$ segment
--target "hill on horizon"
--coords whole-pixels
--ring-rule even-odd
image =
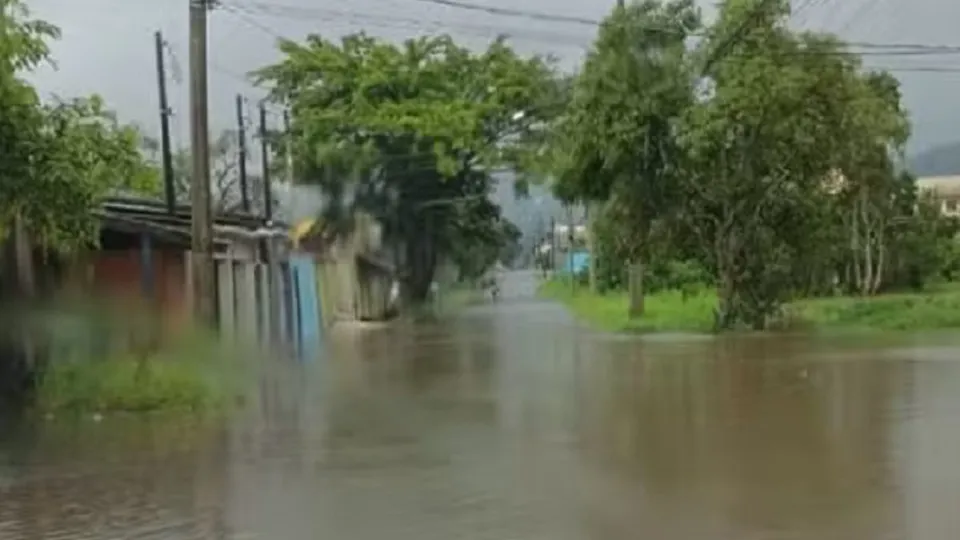
[[[931,176],[941,176],[960,175],[960,141],[930,148],[907,159],[908,170],[918,177]]]

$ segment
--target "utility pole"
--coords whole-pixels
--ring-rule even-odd
[[[286,179],[289,185],[294,184],[294,165],[292,149],[291,131],[290,122],[289,109],[285,109],[283,113],[283,117],[285,141]]]
[[[249,214],[251,210],[250,203],[246,165],[247,163],[247,156],[245,123],[243,101],[242,95],[238,94],[236,97],[236,107],[238,131],[238,171],[240,186],[242,208],[244,212]]]
[[[576,278],[574,264],[574,253],[575,231],[573,213],[573,207],[571,203],[567,208],[568,234],[568,250],[567,257],[570,271],[571,289],[575,289],[576,283]]]
[[[176,212],[176,202],[175,183],[172,159],[170,137],[169,117],[171,113],[168,103],[164,57],[164,41],[160,31],[155,31],[156,64],[158,81],[161,137],[161,156],[165,197],[168,213],[172,215]]]
[[[194,308],[199,321],[212,327],[216,322],[216,287],[213,262],[213,230],[211,216],[211,199],[209,150],[207,63],[207,18],[210,0],[189,0],[191,135],[192,169],[191,195],[192,239],[191,268]]]
[[[602,204],[595,201],[589,201],[586,210],[586,240],[587,244],[586,249],[589,260],[588,278],[589,280],[589,289],[591,293],[598,293],[597,274],[596,224],[602,210]]]
[[[269,147],[267,138],[266,109],[265,103],[261,101],[259,108],[259,118],[260,124],[259,128],[262,159],[262,168],[264,199],[264,219],[268,222],[272,221],[273,213],[273,207],[269,160]]]
[[[281,318],[284,312],[283,305],[284,289],[274,243],[268,240],[264,243],[266,256],[268,281],[272,298],[269,303],[270,335],[272,340],[282,341],[282,329]],[[266,103],[262,100],[259,104],[259,129],[262,163],[262,171],[264,206],[264,220],[267,226],[271,225],[273,214],[272,187],[270,173],[270,162],[266,115]]]
[[[556,265],[557,259],[556,255],[557,251],[556,234],[556,219],[551,216],[549,233],[550,251],[550,268],[554,276],[556,275]]]

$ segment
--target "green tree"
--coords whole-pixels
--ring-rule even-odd
[[[717,278],[719,298],[717,327],[728,328],[742,324],[762,329],[796,291],[795,272],[823,252],[821,234],[833,216],[822,212],[832,199],[839,160],[837,148],[849,148],[848,132],[844,127],[851,100],[858,95],[859,66],[837,41],[827,36],[793,33],[788,27],[789,4],[784,0],[756,2],[729,0],[721,4],[718,20],[700,47],[700,54],[713,60],[706,75],[713,92],[689,111],[682,129],[686,159],[684,220]]]
[[[678,201],[678,176],[683,160],[675,133],[677,122],[694,101],[694,81],[686,40],[700,28],[700,15],[692,0],[661,1],[647,0],[618,8],[603,22],[596,42],[574,87],[571,105],[560,126],[557,149],[559,173],[555,188],[559,197],[568,201],[579,200],[606,202],[615,199],[605,209],[618,215],[606,238],[619,237],[616,250],[630,263],[630,314],[637,317],[643,313],[643,261],[650,253],[651,237],[657,221],[667,219]]]
[[[915,201],[916,197],[909,190],[913,180],[900,175],[904,161],[904,149],[910,130],[906,112],[902,109],[898,81],[888,73],[866,73],[849,77],[850,95],[842,139],[837,146],[838,162],[843,181],[838,194],[840,208],[847,210],[839,212],[849,248],[846,254],[846,274],[849,286],[862,295],[876,294],[892,274],[887,270],[896,262],[897,253],[892,248],[896,239],[904,233],[904,220],[910,221],[915,209],[904,204],[905,200]]]
[[[139,133],[134,127],[120,124],[98,97],[57,101],[47,105],[42,104],[35,89],[23,78],[24,74],[49,60],[48,41],[59,37],[59,30],[47,22],[32,19],[25,5],[18,0],[1,0],[0,5],[0,117],[0,144],[4,150],[0,160],[0,233],[8,233],[17,222],[39,243],[49,248],[69,250],[96,239],[97,221],[91,211],[105,196],[118,189],[153,190],[156,186],[156,171],[145,162],[139,150]]]
[[[439,258],[483,238],[464,234],[482,224],[489,233],[500,217],[485,204],[467,204],[486,199],[492,189],[490,172],[503,166],[522,167],[529,165],[543,139],[543,125],[555,114],[557,83],[549,63],[539,58],[521,58],[501,39],[475,54],[446,36],[413,39],[397,46],[359,33],[336,43],[311,35],[303,45],[286,40],[280,43],[283,61],[258,71],[259,82],[272,85],[274,99],[290,104],[292,141],[299,177],[319,184],[328,196],[327,222],[350,222],[358,210],[372,215],[383,225],[386,239],[404,249],[404,294],[416,301],[426,298]]]
[[[95,241],[98,234],[98,223],[92,212],[106,196],[122,191],[156,194],[159,184],[158,171],[147,162],[139,150],[141,144],[139,131],[133,126],[119,123],[114,114],[104,108],[101,99],[95,96],[56,102],[43,108],[44,129],[33,157],[34,174],[30,200],[22,207],[31,233],[44,245],[56,248],[70,248]]]

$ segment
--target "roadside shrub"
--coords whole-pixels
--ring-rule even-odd
[[[45,413],[72,412],[140,412],[173,410],[192,411],[208,410],[226,404],[240,393],[243,373],[247,371],[249,358],[241,354],[227,354],[214,334],[190,328],[184,329],[175,335],[161,335],[161,323],[149,314],[107,309],[103,306],[80,308],[75,307],[50,311],[40,318],[42,327],[35,334],[44,338],[49,355],[35,375],[35,407]]]

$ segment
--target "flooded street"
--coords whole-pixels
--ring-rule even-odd
[[[301,365],[279,365],[243,411],[221,425],[124,418],[8,427],[0,435],[0,539],[144,539],[529,540],[630,539],[937,540],[954,538],[960,525],[960,336],[818,338],[777,336],[724,338],[662,336],[645,340],[596,334],[578,326],[558,305],[532,300],[533,274],[510,274],[500,303],[478,306],[438,325],[341,330],[330,336],[325,356]]]

